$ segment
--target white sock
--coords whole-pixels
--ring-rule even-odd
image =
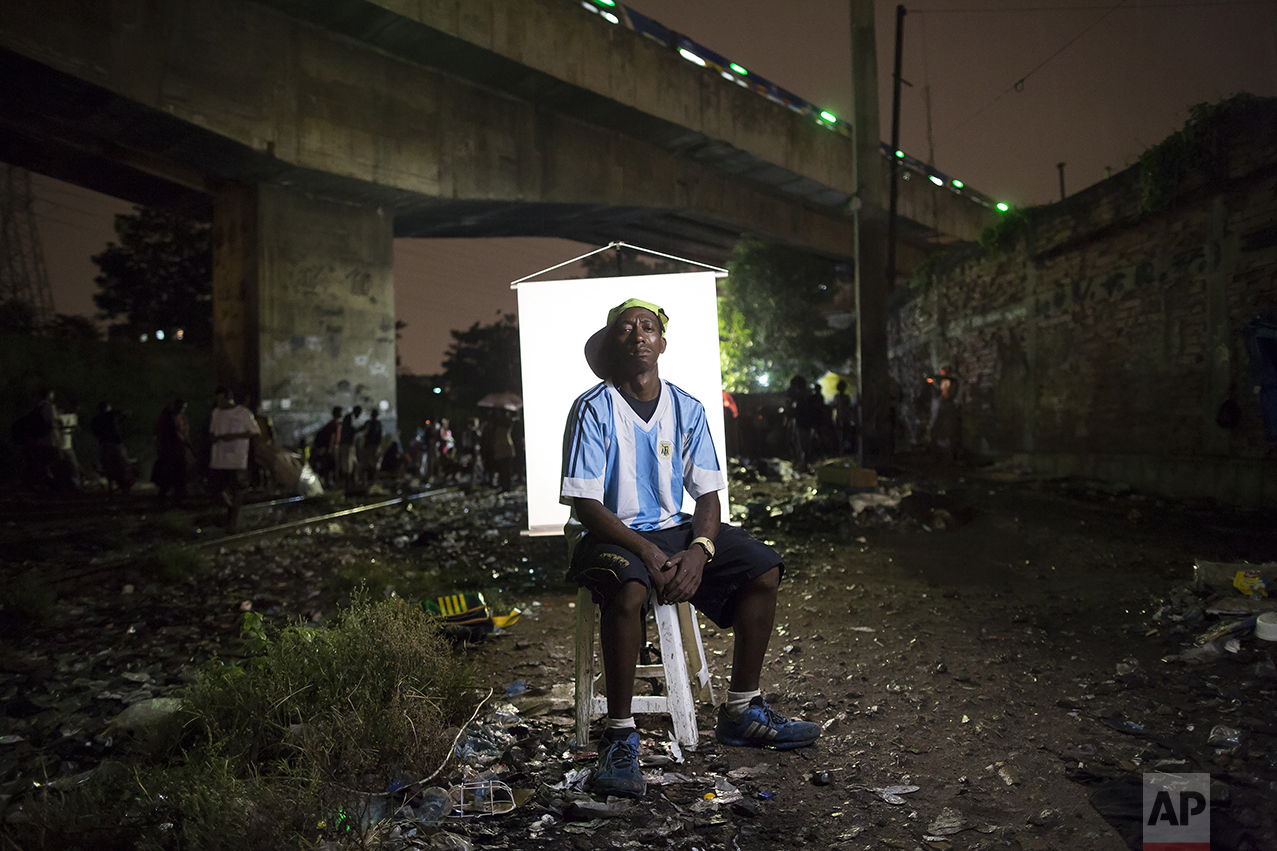
[[[761,695],[761,691],[757,690],[737,692],[729,690],[727,694],[726,711],[729,717],[736,718],[740,717],[750,704],[753,698]]]
[[[604,735],[617,731],[627,731],[636,729],[636,724],[632,715],[628,717],[619,719],[608,716],[605,720],[605,728]]]

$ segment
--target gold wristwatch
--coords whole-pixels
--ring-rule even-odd
[[[706,554],[706,562],[712,561],[715,556],[715,547],[713,541],[707,537],[701,536],[695,538],[691,541],[691,545],[700,545]]]

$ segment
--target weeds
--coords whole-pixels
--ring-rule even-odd
[[[189,538],[194,537],[194,526],[190,515],[181,511],[168,511],[159,515],[154,522],[157,529],[168,536],[180,538]]]
[[[350,829],[367,810],[371,795],[385,789],[392,780],[425,778],[446,759],[452,740],[443,731],[464,721],[473,705],[474,672],[452,651],[423,611],[397,598],[370,603],[358,598],[327,630],[294,625],[281,631],[246,668],[211,662],[183,695],[185,727],[182,749],[151,757],[139,755],[126,770],[101,771],[73,792],[47,788],[22,802],[26,823],[8,825],[4,842],[16,848],[194,848],[223,849],[306,847]],[[260,631],[248,623],[249,636]]]
[[[374,595],[395,596],[417,601],[430,595],[437,584],[437,568],[415,569],[404,563],[385,559],[353,560],[342,565],[325,580],[325,589],[340,600],[348,600],[357,595],[361,587],[367,587]]]
[[[0,590],[0,614],[7,620],[29,624],[43,623],[52,614],[56,600],[56,593],[45,582],[42,576],[34,571],[29,571],[6,583]]]
[[[209,557],[197,548],[178,544],[166,544],[158,547],[142,562],[143,566],[154,574],[168,581],[184,581],[207,571],[210,565]]]

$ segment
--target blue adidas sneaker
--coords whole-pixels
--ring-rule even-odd
[[[634,798],[641,798],[645,794],[646,786],[638,761],[640,741],[637,731],[633,729],[626,737],[612,740],[605,735],[599,745],[598,761],[589,785],[595,794]]]
[[[789,749],[809,746],[821,736],[821,728],[813,722],[790,720],[771,708],[761,696],[756,696],[738,719],[728,716],[726,705],[720,706],[715,735],[719,743],[732,746],[767,747],[777,749]]]

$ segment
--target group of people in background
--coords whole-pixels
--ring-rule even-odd
[[[33,491],[80,491],[83,487],[83,471],[74,443],[74,438],[81,426],[76,402],[59,406],[55,391],[51,389],[40,390],[34,406],[13,422],[10,428],[10,440],[21,452],[19,479],[23,486]],[[98,467],[109,487],[127,493],[135,483],[136,477],[123,449],[124,416],[108,401],[103,401],[88,423],[90,432],[96,440],[98,451]]]
[[[364,412],[362,406],[356,405],[346,414],[341,406],[333,406],[330,419],[317,433],[311,446],[311,466],[327,486],[351,489],[374,482],[382,468],[385,453],[400,451],[393,440],[391,446],[384,446],[385,433],[378,408],[371,409],[366,420],[359,422]]]
[[[405,451],[404,467],[425,482],[441,481],[474,487],[495,485],[504,493],[513,487],[516,459],[522,440],[521,421],[516,412],[496,408],[486,418],[472,417],[455,432],[448,418],[425,422],[416,432]]]
[[[838,381],[832,406],[826,402],[818,384],[809,384],[802,375],[795,375],[788,385],[781,411],[785,448],[796,470],[805,471],[818,460],[832,456],[852,454],[857,450],[856,422],[857,412],[846,381]]]

